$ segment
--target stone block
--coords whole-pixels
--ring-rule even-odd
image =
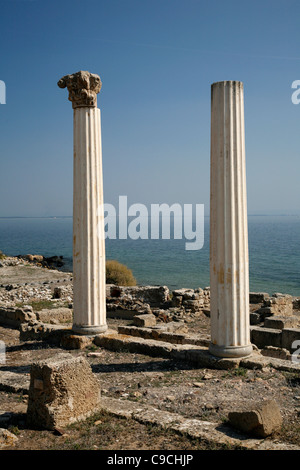
[[[55,287],[53,293],[53,299],[58,299],[62,298],[62,288],[60,287]]]
[[[300,344],[300,329],[292,328],[284,328],[282,331],[282,347],[286,349],[291,352],[295,352],[295,350],[299,348]],[[294,349],[292,346],[295,341],[299,341],[299,345],[295,345]]]
[[[294,298],[292,302],[293,304],[293,309],[296,310],[300,310],[300,298]]]
[[[281,344],[282,338],[282,334],[281,330],[274,329],[262,327],[252,326],[254,327],[250,327],[251,338],[251,342],[255,344],[258,348],[262,349],[266,346],[271,346],[280,347],[283,345]]]
[[[145,339],[140,337],[133,337],[121,334],[113,333],[98,335],[95,336],[94,342],[97,346],[102,347],[109,350],[118,351],[122,351],[131,352],[139,354],[143,354],[148,355],[154,357],[169,357],[173,347],[171,344],[161,341],[157,341],[149,339]]]
[[[0,324],[10,326],[14,328],[18,328],[23,323],[35,320],[36,316],[33,311],[31,306],[25,306],[21,308],[13,307],[0,307]]]
[[[263,356],[275,358],[285,360],[290,360],[291,356],[288,350],[282,348],[278,348],[271,346],[266,346],[264,349],[260,350],[260,352]]]
[[[178,296],[183,297],[184,297],[186,301],[189,298],[194,298],[194,291],[193,289],[185,288],[180,288],[182,289],[177,289],[172,291],[173,296],[176,297]]]
[[[65,349],[68,350],[84,349],[92,344],[93,342],[94,337],[92,336],[80,335],[71,334],[67,333],[67,334],[63,335],[61,339],[60,346]]]
[[[260,437],[264,438],[280,430],[283,420],[277,403],[273,400],[268,400],[255,407],[249,406],[249,408],[243,411],[234,412],[230,412],[228,416],[230,424],[236,428],[244,432]]]
[[[293,300],[292,296],[278,293],[275,293],[271,298],[265,302],[265,307],[269,307],[271,309],[271,313],[274,315],[283,316],[292,316],[293,314]]]
[[[260,323],[261,321],[261,315],[257,312],[250,312],[250,325],[256,325]]]
[[[258,292],[260,293],[254,292],[250,292],[249,295],[249,300],[250,304],[259,304],[263,303],[267,300],[268,300],[270,296],[269,295],[268,293]]]
[[[121,287],[121,295],[127,295],[131,296],[134,300],[138,300],[144,303],[148,303],[151,307],[159,307],[163,304],[169,300],[169,296],[170,294],[168,286],[131,286],[129,287]]]
[[[50,309],[44,309],[40,310],[42,311],[36,312],[36,316],[37,320],[38,320],[45,323],[50,323],[54,321],[60,323],[72,323],[73,321],[73,314],[72,309],[67,308],[63,307],[58,307],[60,308]]]
[[[260,315],[261,322],[262,320],[263,322],[265,318],[273,315],[272,309],[269,307],[264,307],[264,306],[252,313],[256,313]]]
[[[265,318],[264,325],[267,328],[278,329],[282,330],[282,329],[291,327],[296,327],[298,324],[298,318],[293,316],[290,317],[272,316],[270,317]]]
[[[133,322],[135,326],[144,327],[146,328],[153,327],[156,325],[156,316],[152,314],[144,314],[142,315],[135,315],[133,318]]]
[[[46,341],[52,344],[60,345],[61,339],[66,333],[70,333],[71,329],[63,325],[47,324],[36,321],[35,322],[25,323],[21,324],[19,328],[20,332],[20,341]]]
[[[172,301],[172,306],[177,307],[181,307],[183,299],[183,296],[173,296]]]
[[[37,362],[32,364],[30,375],[30,383],[27,414],[27,425],[32,428],[37,429],[48,429],[52,430],[58,427],[63,427],[71,423],[84,419],[96,411],[100,405],[100,386],[98,381],[93,374],[91,369],[86,359],[81,356],[74,357],[67,353],[61,353],[46,361]]]
[[[170,332],[168,333],[184,334],[188,333],[188,326],[183,322],[175,322],[174,321],[164,324],[159,324],[154,328],[161,331]]]

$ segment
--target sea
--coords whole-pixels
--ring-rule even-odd
[[[142,239],[135,240],[127,239],[105,239],[106,259],[114,259],[128,266],[132,271],[139,285],[167,285],[171,290],[179,288],[203,288],[210,285],[209,272],[209,217],[205,217],[204,228],[204,244],[202,249],[186,251],[185,246],[187,240],[169,239],[146,240]],[[265,216],[248,216],[250,279],[250,292],[282,293],[300,297],[300,216]],[[40,254],[48,257],[56,255],[63,256],[65,264],[63,270],[72,272],[72,217],[50,217],[48,218],[0,218],[0,250],[7,255],[12,256],[28,254]]]

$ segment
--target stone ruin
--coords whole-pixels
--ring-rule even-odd
[[[0,320],[19,327],[21,340],[49,341],[66,349],[79,349],[93,343],[99,346],[185,360],[202,367],[230,368],[265,366],[271,362],[274,367],[287,367],[280,362],[268,359],[252,350],[261,349],[272,358],[280,350],[287,350],[286,360],[293,347],[293,341],[300,339],[300,330],[290,326],[298,326],[298,316],[294,310],[299,301],[281,294],[275,294],[271,297],[266,294],[249,293],[249,276],[244,133],[244,110],[243,83],[235,81],[220,82],[212,84],[211,150],[210,289],[176,289],[171,294],[166,286],[127,287],[105,286],[105,266],[102,164],[100,111],[97,107],[97,95],[101,88],[100,76],[81,71],[75,74],[64,76],[57,84],[62,88],[67,87],[74,111],[74,158],[73,295],[73,315],[66,311],[57,313],[57,319],[53,318],[53,312],[34,312],[28,308],[7,307],[0,310]],[[63,355],[32,366],[27,418],[30,425],[51,429],[85,417],[100,405],[100,388],[84,359]],[[210,316],[211,335],[189,334],[187,324],[199,315]],[[262,412],[267,417],[273,413],[271,405],[263,410],[250,410],[252,426],[265,436],[271,432],[261,419]],[[118,332],[107,331],[106,316],[133,319],[133,325],[119,327]],[[53,294],[57,299],[63,295],[63,291],[54,290]],[[281,421],[278,412],[275,429]],[[231,419],[236,422],[238,418],[235,414]],[[249,302],[252,307],[249,313]]]

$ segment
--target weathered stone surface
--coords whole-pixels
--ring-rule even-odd
[[[16,443],[18,441],[18,437],[14,434],[7,430],[2,428],[0,428],[0,449],[4,449],[6,448],[13,447]]]
[[[252,304],[259,304],[264,302],[270,298],[269,294],[267,293],[259,292],[250,292],[249,295],[249,302]]]
[[[46,429],[52,429],[62,426],[62,427],[79,420],[84,419],[92,413],[99,407],[100,401],[100,384],[94,376],[88,363],[84,357],[80,356],[74,357],[72,355],[62,353],[48,360],[32,364],[30,376],[30,384],[27,414],[27,423],[30,427]]]
[[[149,355],[150,356],[168,357],[169,356],[173,346],[169,343],[152,340],[147,340],[143,338],[137,337],[131,337],[126,335],[114,333],[109,333],[111,334],[96,335],[94,341],[97,346],[100,346],[110,350],[118,351],[122,350],[132,352]]]
[[[300,329],[292,328],[284,328],[282,331],[282,347],[292,352],[299,348],[299,343],[293,347],[293,343],[296,341],[300,341]]]
[[[3,391],[15,393],[27,393],[29,389],[29,384],[30,382],[27,368],[24,368],[23,372],[20,366],[17,373],[9,370],[1,370],[0,377],[0,390]]]
[[[293,315],[293,300],[292,296],[278,293],[276,293],[271,297],[263,303],[262,309],[268,309],[271,315],[284,316],[289,316]]]
[[[286,360],[290,360],[291,356],[291,355],[288,350],[271,346],[266,346],[265,348],[260,351],[260,353],[264,356],[276,358]]]
[[[46,341],[50,343],[59,345],[61,341],[62,336],[71,331],[71,327],[67,328],[65,325],[48,324],[36,321],[35,322],[23,323],[19,326],[20,334],[20,341]]]
[[[60,344],[62,348],[69,350],[78,349],[83,349],[92,344],[93,342],[94,337],[92,336],[88,336],[69,334],[68,333],[62,336]]]
[[[58,82],[59,87],[68,89],[70,100],[74,109],[73,118],[73,148],[74,152],[73,177],[74,182],[73,189],[73,307],[74,316],[72,330],[78,334],[91,335],[101,333],[107,330],[106,314],[105,252],[103,197],[102,155],[101,138],[101,113],[97,106],[97,95],[100,91],[102,84],[99,76],[86,71],[80,71],[63,77]]]
[[[62,288],[60,287],[55,287],[53,291],[53,299],[61,299],[62,297]]]
[[[155,330],[159,330],[163,332],[166,332],[180,334],[187,334],[188,332],[188,326],[183,322],[176,322],[172,321],[174,322],[169,322],[165,324],[157,324],[155,328]]]
[[[146,328],[155,326],[156,324],[156,316],[152,314],[145,314],[143,315],[135,315],[133,318],[133,322],[135,326],[146,327]]]
[[[21,308],[13,307],[0,307],[0,324],[7,325],[13,327],[18,328],[22,323],[31,321],[36,319],[36,316],[33,311],[31,306],[25,306]]]
[[[186,360],[191,362],[195,364],[200,367],[214,368],[224,370],[229,370],[234,369],[238,367],[240,363],[240,358],[222,358],[211,355],[207,349],[202,348],[190,345],[190,346],[186,345],[182,345],[182,348],[185,348],[185,356]],[[176,353],[173,353],[173,356],[176,357]]]
[[[72,106],[74,109],[80,107],[97,107],[97,94],[101,91],[102,84],[99,76],[91,73],[87,71],[79,71],[79,72],[72,74],[67,75],[61,78],[58,82],[58,86],[61,88],[67,88],[69,93],[68,99],[72,102]]]
[[[298,310],[300,310],[300,298],[294,298],[292,302],[293,304],[293,309]]]
[[[245,146],[238,143],[244,142],[244,94],[242,81],[219,81],[211,85],[211,156],[210,215],[210,253],[211,335],[210,352],[214,355],[220,357],[245,357],[252,353],[249,330],[249,272],[246,181]],[[219,241],[225,239],[225,244]],[[239,112],[234,111],[239,108]]]
[[[38,320],[45,323],[50,323],[54,322],[61,323],[72,323],[73,319],[73,316],[72,309],[61,307],[60,308],[50,309],[44,309],[40,310],[42,311],[36,312],[36,316],[37,320]]]
[[[261,323],[261,315],[259,313],[255,312],[250,312],[250,325],[256,325],[260,323]]]
[[[261,349],[266,346],[270,346],[281,347],[282,345],[281,340],[282,342],[282,335],[281,330],[274,329],[254,326],[250,327],[251,336],[251,340],[257,347]]]
[[[177,289],[172,291],[172,293],[174,297],[178,297],[179,296],[184,298],[185,300],[190,299],[194,299],[194,290],[192,289],[184,288],[180,288],[182,289]]]
[[[209,310],[210,304],[210,290],[204,290],[200,288],[195,290],[186,288],[172,290],[172,306],[175,307],[184,309],[186,314],[194,314],[198,312],[202,312],[204,308]]]
[[[186,418],[179,414],[161,410],[148,405],[139,404],[137,409],[136,403],[128,400],[122,400],[109,397],[103,397],[102,402],[102,408],[106,411],[116,416],[121,416],[125,418],[132,418],[138,421],[146,424],[157,425],[162,427],[193,438],[199,438],[207,442],[214,444],[220,444],[231,447],[237,446],[239,449],[272,450],[298,450],[298,447],[291,444],[286,444],[282,442],[274,442],[270,440],[252,439],[247,439],[227,425],[220,425],[216,423],[194,419]]]
[[[123,287],[122,289],[125,295],[131,295],[133,299],[139,300],[143,302],[149,303],[150,307],[160,306],[169,300],[169,290],[167,286],[135,286],[131,287]]]
[[[293,316],[288,317],[280,316],[273,316],[265,318],[264,325],[267,328],[279,329],[281,330],[285,328],[290,328],[295,327],[298,325],[299,321],[297,317]]]
[[[167,328],[173,323],[180,326],[182,325],[182,331],[187,333],[187,328],[185,324],[174,322],[162,325],[158,325],[153,328],[146,328],[131,326],[118,326],[118,333],[121,335],[128,335],[136,337],[140,337],[146,339],[151,339],[159,341],[167,342],[175,344],[187,344],[201,346],[209,346],[209,335],[188,335],[180,332],[181,328],[177,330],[172,328]]]
[[[282,425],[282,417],[277,403],[273,400],[268,400],[255,407],[251,404],[245,411],[237,412],[230,412],[228,416],[230,424],[244,432],[260,437],[266,437],[277,431],[279,431]]]
[[[273,313],[271,307],[266,307],[264,306],[260,308],[255,312],[254,313],[258,314],[260,317],[261,322],[265,320],[264,319],[273,315],[274,315],[274,311]]]

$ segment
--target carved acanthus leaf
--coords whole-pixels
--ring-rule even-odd
[[[102,84],[99,76],[86,71],[79,71],[79,72],[62,77],[57,83],[60,88],[67,88],[69,92],[69,100],[72,101],[72,108],[85,107],[97,107],[97,95],[100,91]]]

